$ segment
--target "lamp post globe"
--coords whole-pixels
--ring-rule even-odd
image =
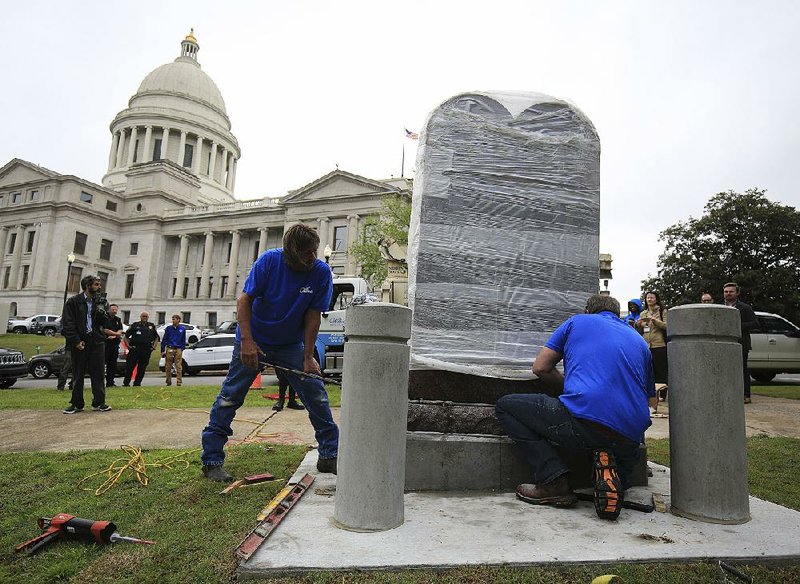
[[[68,266],[65,284],[63,300],[62,305],[66,303],[67,296],[68,292],[69,281],[71,269],[71,267],[74,262],[76,258],[75,254],[71,252],[67,257]]]
[[[326,245],[324,249],[323,254],[327,265],[328,263],[329,265],[330,258],[332,255],[333,251],[330,246],[331,245]]]

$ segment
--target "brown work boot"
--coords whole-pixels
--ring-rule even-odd
[[[549,483],[539,485],[529,484],[519,484],[516,491],[517,498],[530,504],[539,505],[570,506],[576,503],[577,498],[569,486],[568,479],[568,475],[564,474]]]

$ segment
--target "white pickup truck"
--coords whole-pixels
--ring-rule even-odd
[[[322,314],[322,317],[318,340],[324,347],[324,356],[321,365],[325,375],[340,376],[342,372],[344,345],[345,312],[355,296],[369,292],[368,285],[364,278],[357,277],[333,276],[333,292],[329,311]]]

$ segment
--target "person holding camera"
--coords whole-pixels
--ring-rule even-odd
[[[104,296],[100,294],[101,283],[99,278],[93,275],[88,275],[81,280],[82,292],[69,298],[65,303],[62,314],[62,328],[71,357],[73,373],[72,382],[72,392],[70,404],[62,413],[69,414],[83,412],[85,404],[83,395],[84,383],[84,375],[88,371],[90,377],[92,393],[92,410],[106,412],[113,409],[105,403],[104,367],[105,357],[105,329],[107,325],[108,306]]]
[[[124,335],[128,342],[129,350],[126,360],[125,376],[123,382],[123,387],[129,387],[134,368],[136,368],[136,375],[133,385],[140,386],[150,359],[151,353],[156,347],[160,339],[154,324],[149,322],[149,312],[143,311],[140,315],[140,321],[130,325]]]

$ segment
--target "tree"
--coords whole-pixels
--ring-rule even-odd
[[[388,274],[386,259],[381,255],[380,246],[395,243],[407,245],[411,211],[411,202],[407,196],[398,195],[385,197],[381,204],[380,215],[367,218],[356,242],[350,246],[349,251],[361,266],[361,276],[374,286],[382,283],[386,278]]]
[[[658,260],[658,275],[642,281],[643,290],[656,290],[669,306],[699,302],[702,292],[709,292],[720,302],[723,284],[732,280],[742,287],[741,298],[756,310],[778,313],[796,323],[800,322],[800,215],[796,208],[769,201],[763,190],[751,189],[743,193],[728,191],[713,196],[706,205],[701,219],[690,218],[667,228],[659,234],[659,240],[665,242],[665,248]]]

